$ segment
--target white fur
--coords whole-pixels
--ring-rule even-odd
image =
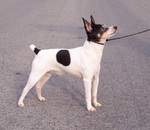
[[[90,111],[96,111],[96,110],[92,105],[91,101],[91,97],[93,96],[93,102],[95,107],[99,107],[102,105],[97,102],[97,92],[99,77],[100,67],[100,63],[104,46],[94,43],[86,41],[84,45],[81,47],[74,48],[72,49],[68,49],[70,53],[71,60],[71,64],[68,66],[64,66],[60,64],[56,61],[56,56],[57,52],[62,49],[55,49],[41,50],[38,55],[37,54],[35,58],[32,65],[32,69],[28,82],[23,91],[19,101],[18,104],[21,107],[25,106],[24,105],[23,100],[26,95],[31,88],[37,83],[36,88],[39,100],[41,101],[45,101],[45,98],[41,96],[41,89],[44,84],[49,78],[51,74],[53,72],[59,75],[61,75],[64,73],[66,73],[82,78],[84,82],[86,99],[87,105],[87,109]],[[30,45],[31,50],[34,50],[35,46],[34,45]],[[90,84],[93,84],[93,94],[92,96],[91,93],[91,89],[92,85]]]
[[[36,47],[35,45],[31,44],[30,47],[30,48],[33,52]]]

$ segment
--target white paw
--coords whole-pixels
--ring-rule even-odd
[[[20,107],[24,107],[24,103],[22,102],[23,103],[18,103],[19,108]]]
[[[94,107],[90,107],[89,109],[88,107],[88,111],[92,112],[96,112],[96,109]]]
[[[96,107],[100,107],[103,106],[99,103],[94,103],[94,106]]]
[[[41,97],[40,96],[39,101],[43,102],[47,100],[43,97]]]

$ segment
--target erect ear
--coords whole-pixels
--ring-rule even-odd
[[[91,24],[86,20],[83,18],[82,17],[85,29],[87,32],[91,32],[92,28]]]
[[[95,21],[92,15],[91,16],[91,23],[92,27],[94,25],[96,25]]]

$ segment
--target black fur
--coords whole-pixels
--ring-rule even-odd
[[[57,53],[56,58],[58,62],[59,63],[65,66],[69,66],[71,61],[70,56],[70,54],[68,50],[61,50]]]
[[[87,35],[88,39],[86,40],[90,41],[103,45],[105,44],[101,43],[101,38],[104,33],[109,29],[107,28],[103,25],[99,24],[96,24],[94,19],[91,15],[91,24],[86,20],[83,18],[82,17],[84,24],[84,25]]]
[[[39,53],[40,49],[35,48],[34,51],[36,55]]]

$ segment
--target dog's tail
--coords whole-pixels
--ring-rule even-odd
[[[39,53],[40,49],[36,48],[36,46],[32,44],[31,43],[30,48],[31,50],[35,52],[36,55]]]

